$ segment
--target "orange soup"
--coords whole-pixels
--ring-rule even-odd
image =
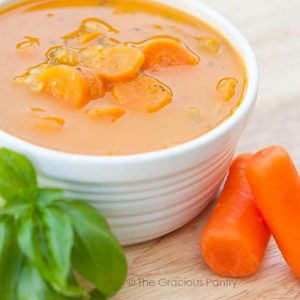
[[[233,114],[241,102],[246,84],[244,64],[239,55],[226,39],[214,29],[193,17],[177,10],[149,1],[109,0],[54,0],[48,1],[28,1],[3,9],[0,13],[0,64],[0,129],[34,144],[65,152],[94,155],[122,155],[140,153],[168,148],[195,139],[211,130]]]

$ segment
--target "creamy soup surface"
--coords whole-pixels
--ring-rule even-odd
[[[211,27],[192,17],[171,8],[145,1],[105,0],[73,0],[55,1],[28,1],[1,11],[0,16],[0,73],[0,129],[34,144],[65,152],[94,155],[127,155],[165,149],[194,139],[208,132],[232,115],[241,102],[246,84],[244,64],[239,55],[226,39]]]

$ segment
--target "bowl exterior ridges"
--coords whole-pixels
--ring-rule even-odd
[[[73,199],[84,199],[104,214],[108,221],[114,233],[116,234],[122,245],[129,245],[144,242],[156,238],[173,231],[179,228],[194,218],[214,199],[225,176],[234,154],[234,150],[233,146],[229,146],[216,155],[192,168],[185,170],[179,174],[174,174],[152,181],[150,186],[146,187],[143,181],[131,182],[129,187],[125,191],[123,185],[107,185],[103,184],[81,185],[76,182],[57,180],[40,174],[39,181],[42,186],[55,186],[65,189],[67,197]]]

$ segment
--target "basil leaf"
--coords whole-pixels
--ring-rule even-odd
[[[43,223],[45,227],[45,236],[49,250],[50,257],[52,262],[53,262],[52,267],[59,276],[58,280],[63,283],[65,282],[69,272],[71,261],[71,250],[73,246],[73,233],[72,224],[70,218],[64,212],[54,208],[48,208],[43,211]]]
[[[10,216],[16,218],[22,217],[21,216],[29,213],[32,209],[32,207],[26,203],[20,203],[18,204],[17,204],[5,207],[1,209],[0,210],[0,216]]]
[[[69,201],[63,200],[64,190],[49,188],[39,188],[37,184],[37,176],[34,168],[30,161],[24,156],[7,149],[0,149],[0,296],[1,300],[62,300],[81,299],[87,295],[86,291],[78,287],[71,271],[75,269],[84,277],[95,284],[97,288],[91,294],[92,300],[102,300],[115,294],[123,285],[127,274],[127,263],[121,247],[111,231],[106,221],[97,211],[87,204],[79,201]]]
[[[43,215],[43,220],[42,220],[36,216],[28,216],[21,218],[17,237],[19,247],[24,254],[35,267],[44,279],[57,291],[67,296],[81,296],[85,294],[85,291],[76,286],[69,286],[68,280],[70,269],[70,264],[71,250],[73,242],[73,234],[70,220],[68,218],[64,213],[53,209],[52,211],[48,211],[43,213],[38,213]]]
[[[34,265],[42,276],[47,280],[51,282],[52,278],[51,269],[48,269],[48,261],[43,261],[48,259],[48,253],[44,253],[46,249],[45,245],[44,236],[40,234],[40,229],[38,225],[38,221],[36,219],[34,215],[29,215],[25,216],[19,220],[17,235],[17,239],[18,245],[22,253],[26,256],[30,263]]]
[[[32,215],[27,215],[29,216],[25,216],[19,220],[18,228],[17,233],[17,239],[18,245],[21,251],[30,261],[35,263],[37,267],[40,267],[40,264],[42,264],[42,259],[41,254],[39,250],[39,238],[38,233],[35,226],[36,226],[35,221]]]
[[[15,288],[21,268],[22,256],[17,247],[16,242],[14,238],[15,234],[15,231],[11,220],[8,219],[8,221],[1,221],[0,226],[0,283],[0,290],[1,300],[16,300],[15,295]]]
[[[46,294],[50,292],[49,291],[47,292],[48,287],[47,286],[36,269],[35,269],[31,263],[27,262],[23,265],[23,266],[21,274],[19,280],[17,288],[17,299],[20,300],[40,300],[47,299],[47,298]]]
[[[24,190],[34,190],[37,186],[37,178],[35,170],[33,166],[29,160],[24,156],[15,152],[2,148],[0,151],[0,194],[5,200],[12,201],[24,196],[29,197],[30,193],[25,193]]]
[[[105,218],[94,208],[85,202],[78,200],[66,199],[58,203],[58,207],[60,207],[66,211],[66,213],[72,216],[71,212],[73,211],[74,213],[81,212],[83,216],[89,220],[89,223],[94,224],[98,224],[95,226],[99,226],[102,228],[108,230],[106,231],[110,231],[110,228]]]
[[[71,255],[73,244],[73,230],[71,220],[69,216],[63,211],[59,210],[56,208],[48,208],[43,211],[43,223],[46,229],[45,232],[45,237],[47,242],[48,250],[50,258],[53,276],[57,279],[55,280],[59,285],[58,289],[63,293],[69,296],[80,295],[84,295],[84,291],[76,286],[68,286],[68,280],[69,274],[71,267]],[[60,287],[63,287],[62,291]]]
[[[87,279],[95,284],[97,288],[104,296],[109,297],[116,293],[123,285],[127,275],[127,263],[121,247],[114,236],[111,232],[104,218],[93,208],[87,204],[77,201],[71,201],[66,203],[61,203],[61,205],[71,217],[75,231],[75,242],[72,257],[72,263],[76,270]]]
[[[23,266],[21,274],[18,282],[17,289],[17,300],[72,300],[68,297],[66,297],[54,291],[44,280],[39,273],[35,268],[30,262],[26,261]],[[72,298],[72,299],[81,299],[79,298]]]
[[[62,199],[64,192],[64,191],[60,189],[48,188],[40,188],[38,192],[38,203],[41,208],[47,207],[48,206],[61,199]]]

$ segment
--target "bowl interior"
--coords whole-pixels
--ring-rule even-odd
[[[238,123],[240,119],[245,118],[253,108],[255,101],[258,85],[258,74],[255,56],[248,42],[238,30],[235,26],[234,26],[225,18],[213,9],[202,3],[198,0],[151,0],[166,5],[167,5],[192,15],[214,28],[230,41],[242,58],[244,62],[247,79],[247,86],[242,103],[233,115],[222,123],[204,135],[182,144],[167,149],[137,154],[118,156],[99,156],[75,154],[62,152],[46,148],[29,143],[0,130],[0,139],[3,144],[26,153],[46,157],[51,157],[62,161],[69,160],[80,161],[84,162],[89,161],[114,164],[135,162],[159,159],[168,156],[175,156],[179,154],[202,146],[217,138],[227,132]],[[0,0],[0,4],[4,7],[12,3],[21,2],[17,0]]]

